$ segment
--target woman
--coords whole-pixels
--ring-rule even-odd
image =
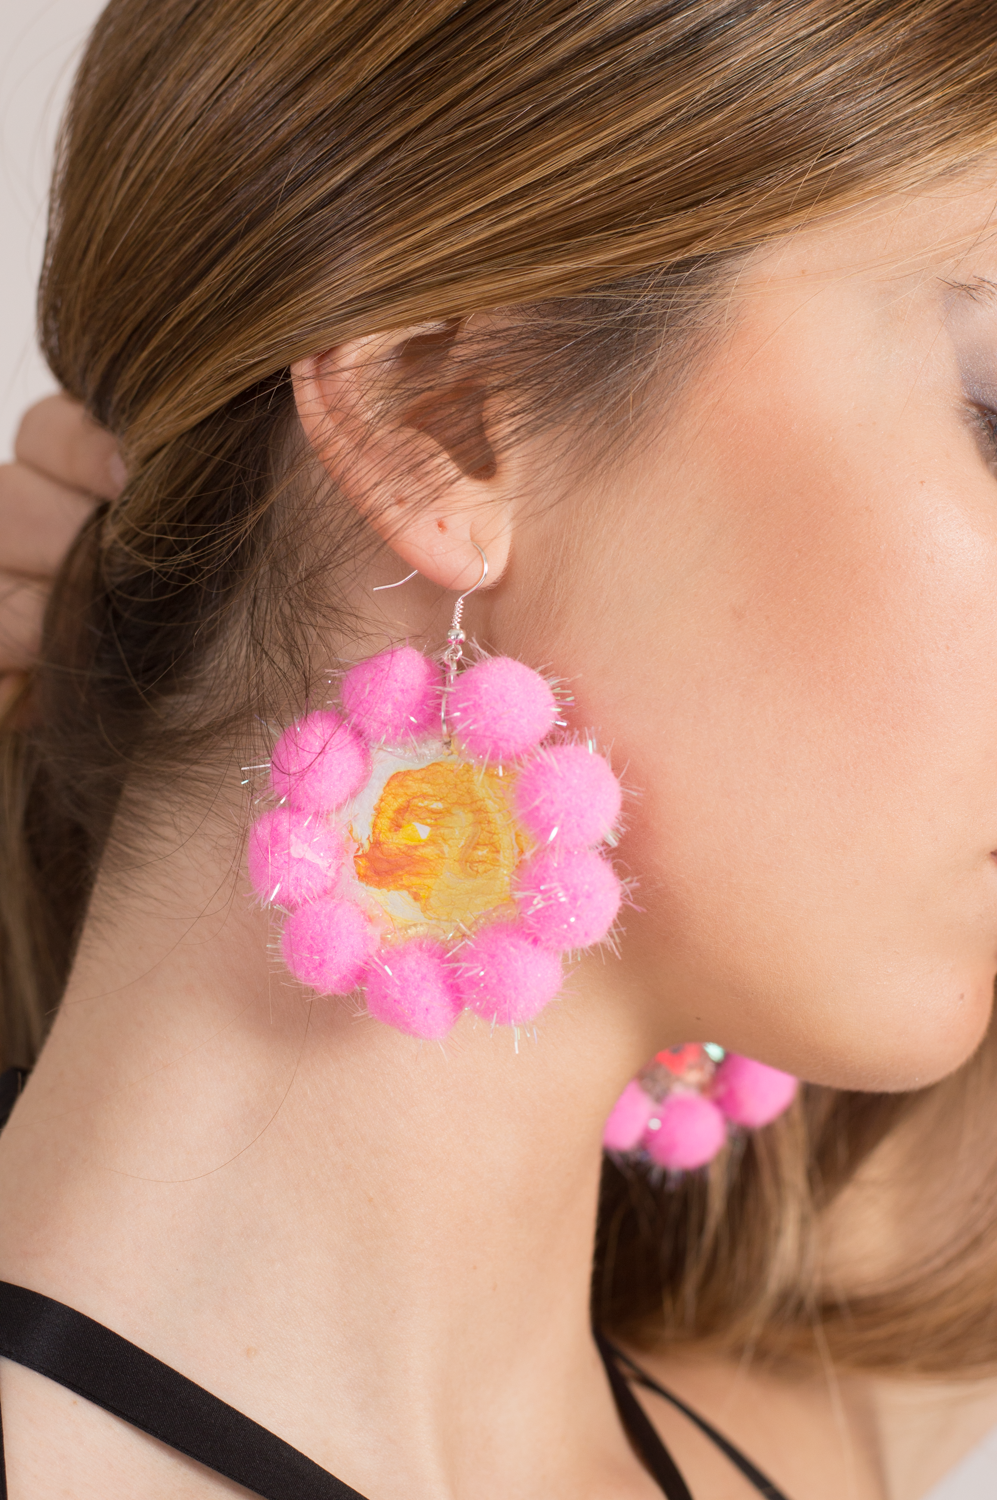
[[[58,380],[121,445],[128,482],[87,524],[55,586],[33,690],[7,713],[4,985],[11,1063],[29,1064],[55,1004],[49,1037],[0,1142],[0,1277],[123,1335],[368,1497],[678,1494],[610,1362],[620,1411],[590,1332],[589,1291],[603,1121],[624,1083],[657,1048],[705,1037],[832,1088],[898,1094],[942,1080],[975,1052],[987,1028],[997,965],[994,422],[994,62],[977,4],[942,3],[426,5],[113,0],[84,57],[63,140],[42,296],[44,346]],[[440,647],[457,591],[466,592],[466,629],[493,650],[571,681],[570,727],[594,731],[633,790],[618,865],[636,883],[615,954],[587,956],[528,1041],[462,1016],[444,1047],[429,1047],[291,982],[243,874],[252,777],[282,728],[329,694],[328,674],[398,642]],[[885,1356],[869,1332],[911,1267],[933,1271],[907,1312],[921,1370],[992,1369],[987,1270],[976,1239],[986,1131],[959,1172],[937,1154],[966,1127],[942,1087],[924,1110],[821,1093],[728,1177],[728,1217],[690,1185],[664,1277],[668,1323],[736,1353],[760,1342],[797,1358],[825,1341],[860,1368],[904,1364],[894,1321]],[[66,1359],[93,1370],[119,1351],[117,1411],[136,1421],[127,1354],[57,1311],[58,1355],[3,1366],[1,1388],[10,1496],[239,1493],[183,1455],[205,1450],[171,1431],[165,1447],[72,1394]],[[842,1441],[842,1409],[860,1436],[876,1416],[876,1385],[858,1378],[838,1402],[817,1382],[758,1377],[762,1405],[780,1418],[751,1454],[796,1495],[880,1494],[904,1444]],[[631,1233],[614,1258],[610,1193],[598,1303],[635,1342],[650,1293],[611,1276],[641,1244]],[[903,1170],[929,1143],[943,1219],[913,1220]],[[753,1493],[692,1446],[680,1453],[697,1493]],[[990,1065],[986,1049],[960,1096],[968,1111]],[[704,1405],[728,1380],[723,1362],[705,1369]],[[847,1182],[812,1240],[805,1219]]]

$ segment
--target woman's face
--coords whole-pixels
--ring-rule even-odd
[[[947,187],[798,235],[757,256],[732,292],[724,337],[659,428],[611,473],[583,480],[519,534],[507,587],[491,597],[486,635],[550,661],[575,692],[575,723],[593,727],[634,790],[620,863],[640,880],[613,982],[629,990],[648,1018],[648,1043],[710,1039],[817,1080],[867,1089],[928,1083],[966,1058],[987,1025],[997,967],[997,422],[997,189],[991,183]],[[554,621],[522,610],[523,597],[556,597]]]

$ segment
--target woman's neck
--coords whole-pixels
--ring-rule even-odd
[[[648,1038],[627,1027],[604,992],[609,971],[600,964],[574,976],[533,1036],[463,1019],[445,1045],[418,1043],[355,1013],[349,1002],[304,998],[275,962],[268,916],[253,907],[232,867],[231,850],[203,824],[140,875],[99,888],[68,991],[36,1073],[0,1145],[0,1275],[68,1302],[172,1364],[377,1499],[541,1494],[650,1493],[626,1448],[588,1332],[589,1277],[603,1121],[622,1083],[645,1057]]]

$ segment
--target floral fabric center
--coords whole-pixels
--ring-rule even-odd
[[[425,920],[452,928],[470,928],[480,916],[511,901],[512,876],[526,846],[510,803],[511,778],[497,769],[446,758],[422,766],[395,771],[387,780],[373,809],[369,835],[353,858],[357,880],[371,892],[401,892],[410,897]]]

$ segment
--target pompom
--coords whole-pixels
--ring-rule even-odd
[[[338,808],[350,799],[369,778],[371,767],[369,751],[357,734],[332,711],[315,711],[293,724],[281,735],[274,748],[271,765],[271,784],[274,792],[292,807],[306,811],[323,812]]]
[[[594,851],[546,851],[526,861],[517,873],[515,895],[520,908],[522,924],[527,933],[544,947],[556,950],[582,949],[601,941],[607,936],[618,914],[622,898],[620,883],[610,863]]]
[[[498,924],[483,929],[455,955],[458,961],[458,992],[462,1002],[483,1018],[511,1025],[527,1023],[559,992],[563,977],[560,961],[555,955],[538,947],[516,925]]]
[[[714,1100],[729,1120],[739,1125],[755,1128],[768,1124],[788,1108],[796,1094],[798,1081],[794,1076],[744,1056],[728,1053],[716,1072],[712,1093]]]
[[[552,690],[543,677],[520,661],[507,657],[485,658],[458,677],[446,700],[447,723],[463,751],[474,759],[499,762],[513,759],[535,748],[552,729],[558,714],[558,706]]]
[[[248,838],[247,861],[251,883],[264,902],[291,908],[331,891],[343,866],[345,853],[342,832],[317,815],[282,807],[265,813],[254,823]]]
[[[443,675],[438,665],[413,647],[405,645],[390,649],[359,663],[347,672],[342,683],[342,699],[346,716],[351,725],[369,741],[399,745],[435,734],[441,736],[441,695]]]
[[[726,1139],[725,1118],[714,1102],[694,1093],[672,1093],[653,1112],[643,1143],[651,1158],[657,1164],[670,1170],[693,1170],[711,1161],[721,1149]],[[659,1121],[659,1129],[652,1129],[655,1120]]]
[[[326,897],[299,908],[286,921],[282,937],[282,953],[288,969],[297,980],[322,994],[347,994],[361,982],[371,956],[380,942],[376,930],[360,908],[351,902]]]
[[[619,782],[605,758],[578,744],[564,744],[544,748],[518,775],[515,788],[516,809],[523,824],[541,844],[553,843],[571,849],[583,848],[602,842],[619,818],[621,807],[621,790]]]
[[[656,1104],[636,1080],[632,1080],[621,1093],[604,1127],[603,1146],[607,1151],[632,1151],[639,1145],[650,1118],[657,1110]]]
[[[457,992],[455,972],[443,946],[427,938],[418,938],[384,950],[368,971],[366,986],[367,1010],[379,1020],[407,1034],[428,1040],[441,1039],[451,1030],[462,1008],[462,1002]]]

